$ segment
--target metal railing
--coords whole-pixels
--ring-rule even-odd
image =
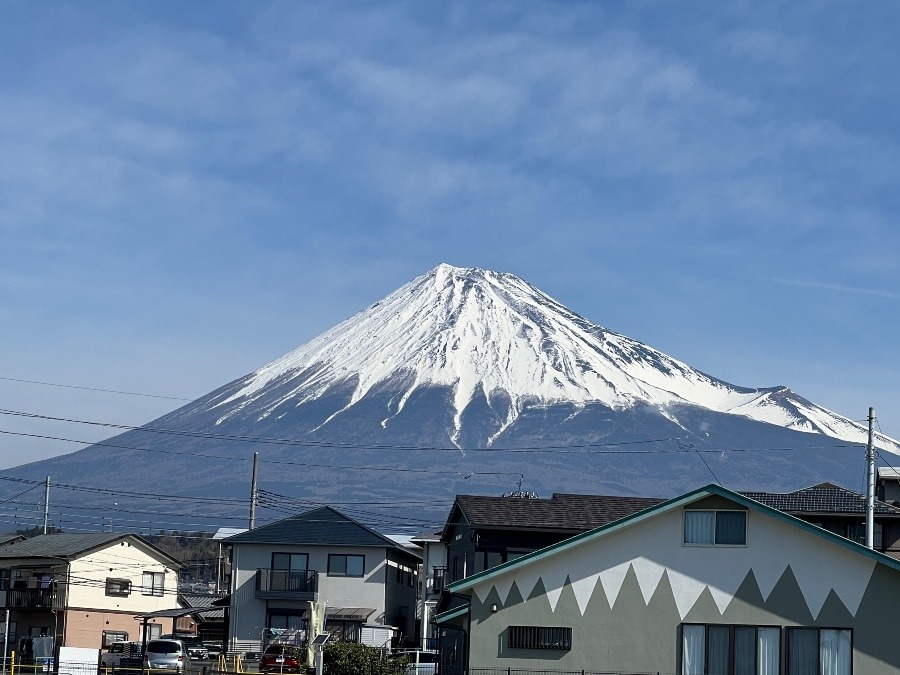
[[[6,591],[6,607],[14,608],[52,609],[54,596],[52,589],[11,589]]]
[[[258,569],[256,577],[256,591],[268,592],[311,593],[317,592],[317,572],[313,570],[302,570],[298,571],[287,570]]]

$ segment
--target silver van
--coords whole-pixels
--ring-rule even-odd
[[[179,672],[183,672],[189,657],[186,647],[182,641],[175,639],[153,639],[148,642],[144,656],[144,668],[152,670],[167,670]]]

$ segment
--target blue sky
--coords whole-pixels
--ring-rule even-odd
[[[0,408],[138,425],[174,408],[178,401],[32,385],[8,378],[194,398],[290,350],[440,262],[514,272],[595,322],[637,339],[722,379],[744,386],[786,385],[820,405],[860,420],[872,404],[884,432],[900,437],[898,341],[900,314],[898,148],[898,5],[827,2],[580,2],[332,3],[32,2],[10,0],[0,10],[0,375]],[[0,434],[0,468],[76,449],[79,445]],[[103,431],[3,417],[0,430],[98,440]]]

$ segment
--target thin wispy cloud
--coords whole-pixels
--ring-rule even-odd
[[[900,178],[900,138],[892,111],[900,105],[895,26],[900,7],[869,9],[813,2],[682,2],[675,9],[641,3],[523,2],[371,3],[222,2],[187,12],[169,3],[105,4],[61,1],[52,5],[10,3],[0,24],[0,312],[0,353],[8,360],[7,377],[53,381],[52,371],[67,368],[66,381],[112,389],[203,393],[316,335],[441,261],[513,271],[593,320],[641,339],[703,370],[742,382],[785,381],[783,366],[828,359],[862,370],[861,353],[900,365],[891,336],[900,332],[900,318],[883,313],[865,335],[858,335],[860,297],[898,300],[900,286],[897,182]],[[896,402],[897,367],[878,366],[866,383]],[[805,384],[804,396],[843,413],[842,386],[822,386],[824,401]],[[178,366],[144,365],[146,344],[162,346],[152,357]],[[765,343],[792,357],[775,364]],[[823,270],[852,284],[820,283]],[[130,372],[151,382],[117,381]]]
[[[773,278],[772,281],[783,285],[846,293],[866,295],[893,300],[900,300],[900,293],[877,289],[858,287],[826,282],[801,280],[780,278]]]

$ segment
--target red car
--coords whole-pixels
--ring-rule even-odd
[[[260,660],[259,668],[262,673],[294,673],[305,672],[305,664],[301,666],[301,650],[295,646],[279,644],[272,644],[266,648]]]

